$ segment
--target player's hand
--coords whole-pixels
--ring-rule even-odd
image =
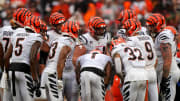
[[[35,91],[35,95],[38,97],[42,96],[41,95],[41,90],[40,89],[36,89]]]
[[[57,83],[58,87],[58,89],[63,90],[63,81],[59,79]]]
[[[35,95],[38,97],[42,96],[41,95],[40,86],[40,82],[39,82],[35,80],[33,86],[33,90],[35,91]]]
[[[161,82],[160,85],[160,95],[164,96],[168,96],[169,93],[167,92],[170,92],[170,88],[169,85],[170,87],[170,82],[171,76],[167,77],[169,78],[165,78],[163,77]]]

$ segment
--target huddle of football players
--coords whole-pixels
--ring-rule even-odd
[[[49,101],[64,101],[65,99],[68,101],[78,101],[79,97],[83,101],[145,101],[146,96],[149,101],[174,101],[176,93],[176,85],[180,78],[180,71],[176,62],[176,48],[179,41],[179,35],[173,26],[166,26],[166,22],[164,16],[158,13],[153,13],[147,17],[145,26],[143,26],[137,18],[136,12],[132,9],[128,10],[122,10],[117,18],[118,22],[118,30],[115,36],[105,30],[107,26],[104,20],[100,17],[95,16],[90,19],[88,24],[89,32],[82,34],[78,21],[66,19],[63,14],[56,12],[50,15],[49,22],[51,30],[48,30],[46,25],[40,17],[34,16],[27,8],[19,8],[13,13],[13,18],[10,22],[12,26],[5,26],[0,29],[0,66],[3,71],[0,86],[1,86],[2,100],[5,101],[35,101],[35,99],[46,99]],[[105,94],[108,90],[112,94]],[[107,99],[109,95],[111,95],[111,98]]]

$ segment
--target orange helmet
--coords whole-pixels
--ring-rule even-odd
[[[89,20],[88,25],[88,26],[90,30],[92,35],[94,36],[96,33],[97,37],[98,35],[101,36],[99,35],[104,35],[104,34],[106,30],[106,25],[104,20],[100,17],[93,17]],[[103,31],[101,32],[98,31],[98,29],[103,29]]]
[[[162,15],[158,13],[155,13],[151,15],[146,19],[146,25],[149,26],[153,27],[155,30],[155,32],[158,32],[166,26],[165,17]]]
[[[32,15],[32,13],[30,12],[31,11],[25,8],[20,8],[16,10],[13,14],[13,20],[11,20],[22,27],[24,27],[24,22],[26,19],[26,17],[28,17]]]
[[[175,36],[177,33],[177,31],[175,27],[171,26],[167,26],[163,29],[165,30],[167,29],[170,30]]]
[[[129,19],[131,19],[135,18],[135,20],[137,15],[136,12],[134,10],[128,9],[126,10],[122,10],[119,15],[117,19],[120,23],[120,25],[122,25]]]
[[[63,14],[56,12],[52,14],[51,13],[49,20],[49,22],[50,24],[55,26],[59,24],[63,24],[66,20],[66,19]]]
[[[121,43],[125,43],[125,39],[121,37],[116,38],[118,39],[113,39],[111,40],[110,51],[112,51],[113,47],[120,44]]]
[[[137,20],[132,19],[128,19],[123,25],[123,28],[126,29],[126,36],[132,36],[138,31],[141,29],[141,23]]]
[[[69,21],[65,22],[61,28],[62,32],[67,32],[71,37],[76,38],[77,38],[79,33],[80,29],[79,23],[76,21]]]
[[[36,33],[40,33],[40,27],[41,29],[40,25],[41,27],[41,21],[40,17],[34,16],[29,16],[31,17],[27,17],[24,23],[24,25],[26,29],[30,29]]]

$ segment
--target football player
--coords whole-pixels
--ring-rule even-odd
[[[80,28],[77,22],[75,21],[67,21],[62,27],[62,36],[57,38],[51,43],[51,47],[47,61],[46,67],[43,72],[41,81],[41,88],[46,88],[46,89],[48,92],[48,100],[51,101],[56,101],[63,100],[62,94],[63,86],[62,76],[63,70],[65,66],[66,58],[69,56],[75,45],[76,39],[78,37],[78,33],[80,29]]]
[[[94,49],[98,49],[102,51],[106,51],[106,48],[105,47],[110,40],[111,40],[111,35],[110,37],[109,33],[106,33],[106,25],[104,21],[101,17],[92,17],[89,21],[88,25],[90,32],[87,33],[80,36],[79,37],[80,40],[82,45],[79,46],[81,47],[75,47],[73,58],[73,63],[75,66],[77,58],[81,55],[85,53],[87,53]]]
[[[179,76],[180,71],[178,67],[175,59],[176,53],[176,45],[174,33],[173,35],[172,32],[168,30],[163,30],[166,26],[166,24],[164,16],[158,13],[155,13],[146,18],[146,25],[147,27],[150,32],[151,36],[155,38],[155,48],[157,55],[158,63],[156,68],[158,80],[158,84],[160,87],[160,100],[167,101],[174,101],[175,95],[176,83],[178,82]]]
[[[106,88],[109,83],[109,82],[111,71],[112,62],[111,57],[106,55],[101,52],[103,51],[97,50],[92,50],[90,53],[80,56],[77,61],[77,66],[76,71],[77,81],[80,82],[81,88],[81,100],[84,101],[104,101],[105,91]]]
[[[146,88],[146,80],[148,80],[147,73],[147,72],[145,69],[146,63],[143,51],[142,52],[141,48],[137,47],[132,44],[129,44],[129,42],[126,42],[124,38],[119,37],[118,39],[113,39],[111,43],[112,47],[111,55],[112,55],[115,65],[116,72],[119,76],[120,77],[122,82],[123,82],[123,87],[122,91],[123,99],[125,101],[136,101],[134,100],[140,101],[144,101]]]
[[[38,49],[39,49],[44,36],[41,34],[39,34],[40,32],[41,21],[39,17],[33,16],[29,16],[31,17],[26,17],[24,24],[25,28],[26,29],[22,29],[16,30],[11,38],[11,42],[10,46],[7,51],[4,57],[6,65],[5,65],[8,70],[9,74],[8,75],[11,82],[11,91],[13,95],[13,100],[16,101],[32,101],[34,100],[33,95],[34,97],[34,87],[36,86],[38,78],[36,69],[38,64],[37,61],[37,55]],[[10,66],[9,64],[8,66],[8,61],[11,56]]]
[[[123,28],[129,33],[126,33],[127,38],[128,36],[128,41],[135,45],[136,46],[142,49],[143,53],[145,53],[146,66],[145,69],[147,70],[148,74],[148,100],[151,101],[158,101],[158,92],[157,81],[157,77],[155,69],[155,65],[157,60],[156,51],[155,51],[153,39],[149,35],[145,34],[144,35],[142,34],[141,33],[142,30],[139,29],[135,26],[141,26],[141,24],[138,20],[134,19],[131,19],[127,20],[123,26]],[[136,22],[134,23],[135,25],[130,26],[132,22]],[[137,31],[132,31],[135,30]]]
[[[10,22],[11,26],[5,26],[0,29],[0,43],[2,43],[3,52],[2,50],[1,54],[5,53],[3,54],[5,54],[10,45],[11,39],[12,34],[13,36],[14,31],[21,29],[23,29],[24,25],[24,20],[25,22],[26,17],[33,15],[32,14],[28,9],[24,8],[20,8],[16,10],[13,14],[13,18]],[[8,84],[6,84],[10,81],[7,82],[8,78],[7,77],[7,70],[4,70],[3,75],[1,81],[1,87],[4,88],[3,101],[11,101],[12,99],[13,98],[9,96],[11,96],[10,89],[8,86]],[[1,56],[1,60],[3,57],[4,56]],[[4,69],[3,66],[2,69]]]
[[[58,38],[59,38],[59,37],[61,34],[62,33],[61,30],[62,25],[66,20],[63,14],[56,12],[52,14],[51,13],[49,20],[49,22],[52,28],[52,30],[50,30],[47,32],[48,40],[44,41],[41,47],[40,56],[40,60],[39,60],[41,71],[40,70],[41,74],[45,66],[48,55],[51,45],[51,44],[53,41],[54,40]]]

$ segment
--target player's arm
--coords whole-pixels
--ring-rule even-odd
[[[4,63],[6,70],[7,70],[9,66],[9,62],[10,58],[12,55],[13,49],[13,45],[11,43],[10,45],[6,52],[4,56]]]
[[[121,79],[123,83],[124,77],[123,79],[122,68],[121,59],[120,54],[118,54],[116,53],[113,57],[113,58],[115,65],[115,69],[117,74]]]
[[[80,62],[78,62],[75,69],[76,75],[76,80],[79,85],[80,82],[80,69],[81,65],[80,67]]]
[[[62,47],[62,50],[60,52],[58,61],[57,66],[58,78],[59,80],[62,79],[62,75],[65,64],[66,59],[68,55],[71,51],[71,48],[69,46],[66,46]]]
[[[161,43],[160,46],[160,50],[162,55],[163,61],[163,76],[164,78],[168,78],[170,70],[170,67],[172,62],[172,58],[171,45],[168,43]]]
[[[111,74],[111,64],[112,63],[108,62],[105,68],[105,71],[106,75],[104,79],[105,89],[109,83]]]
[[[38,73],[37,69],[38,65],[37,54],[39,49],[41,45],[41,42],[37,41],[32,45],[30,56],[30,60],[31,70],[32,76],[34,80],[38,80],[37,71]]]
[[[40,71],[40,75],[45,67],[46,62],[50,48],[44,40],[43,42],[40,49],[40,60],[39,58],[40,70],[39,68]]]
[[[0,66],[2,70],[4,65],[3,58],[4,54],[3,49],[3,47],[1,43],[0,44]]]
[[[76,67],[76,62],[79,56],[81,56],[85,54],[86,53],[86,49],[85,46],[81,45],[79,45],[75,46],[75,47],[72,60],[73,65]]]

